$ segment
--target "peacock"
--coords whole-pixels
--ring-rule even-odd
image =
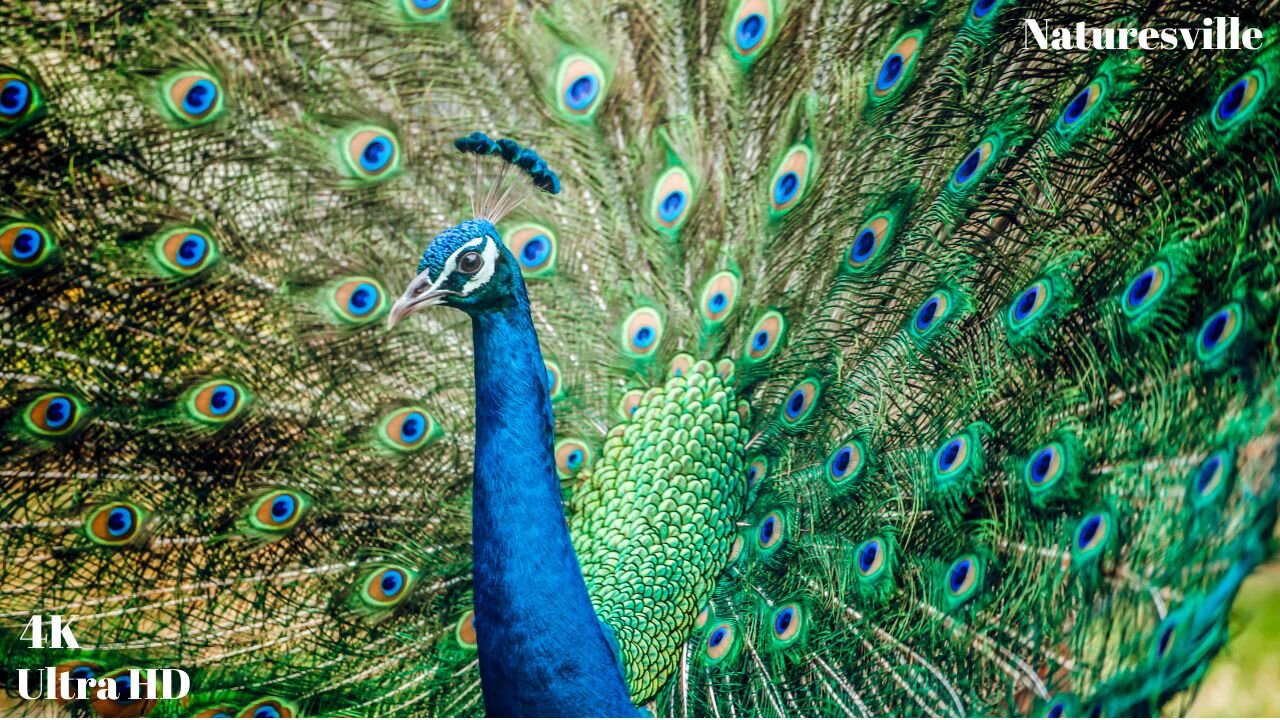
[[[10,712],[83,716],[1130,716],[1182,711],[1230,633],[1232,601],[1246,576],[1269,556],[1280,488],[1280,187],[1280,9],[1275,2],[1158,0],[16,0],[0,8],[0,653]],[[1218,16],[1261,31],[1259,50],[1041,48],[1026,27],[1196,28]]]

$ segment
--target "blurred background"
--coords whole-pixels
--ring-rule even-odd
[[[1233,608],[1230,640],[1225,649],[1214,662],[1188,714],[1194,716],[1223,717],[1263,717],[1280,715],[1280,561],[1274,561],[1258,570],[1243,586]]]

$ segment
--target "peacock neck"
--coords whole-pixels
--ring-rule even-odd
[[[476,386],[476,440],[473,515],[475,625],[486,714],[493,716],[636,716],[613,649],[591,603],[563,512],[561,489],[554,469],[553,424],[546,373],[523,284],[518,281],[515,303],[472,313]]]

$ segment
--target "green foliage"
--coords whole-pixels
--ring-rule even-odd
[[[657,714],[689,716],[1143,714],[1173,709],[1229,639],[1232,600],[1248,572],[1267,556],[1277,494],[1276,437],[1280,430],[1276,51],[1061,54],[1024,47],[1021,19],[1074,23],[1075,10],[1047,1],[628,3],[600,0],[535,3],[410,0],[125,3],[67,11],[63,3],[21,0],[0,13],[0,409],[1,613],[15,626],[35,610],[74,616],[83,655],[33,649],[10,629],[0,634],[1,670],[52,665],[98,677],[133,667],[184,667],[194,680],[189,704],[67,706],[71,714],[473,715],[483,713],[471,590],[472,354],[466,318],[443,310],[384,329],[388,310],[433,234],[468,216],[495,178],[450,142],[477,129],[534,147],[561,176],[563,193],[526,199],[499,227],[527,282],[555,409],[555,456],[574,542],[600,618],[614,634],[633,698]],[[1119,2],[1107,14],[1140,25],[1166,17],[1172,6]],[[1276,8],[1263,2],[1252,16],[1274,43]]]

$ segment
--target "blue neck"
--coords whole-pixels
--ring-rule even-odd
[[[476,386],[476,439],[473,517],[475,624],[486,714],[490,716],[636,716],[616,658],[593,608],[570,539],[553,459],[553,422],[545,370],[522,279],[516,277],[516,302],[472,312]]]

